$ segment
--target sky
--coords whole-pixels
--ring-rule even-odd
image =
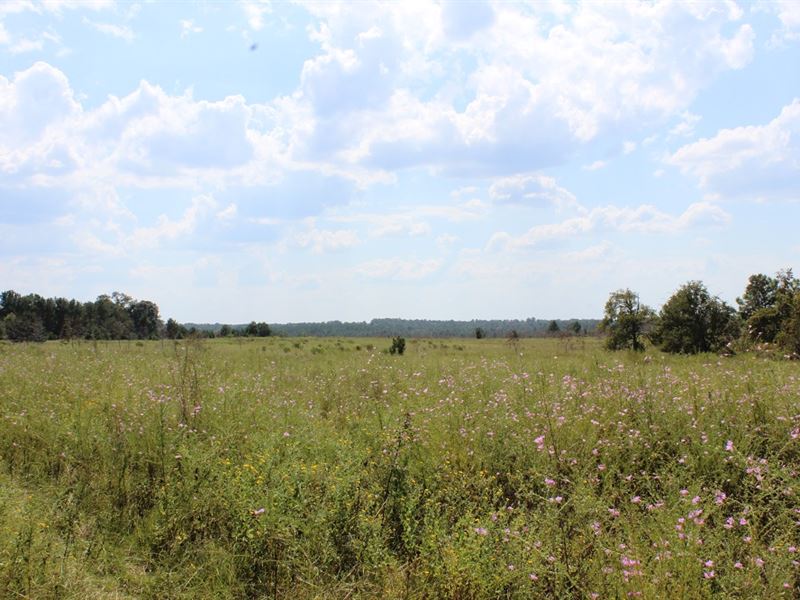
[[[730,304],[743,292],[748,276],[800,265],[800,2],[457,2],[152,2],[0,1],[0,288],[87,301],[116,290],[158,303],[162,316],[188,322],[367,320],[378,317],[446,319],[601,317],[609,292],[628,287],[656,309],[682,284],[697,279]]]

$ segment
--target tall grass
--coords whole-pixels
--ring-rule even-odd
[[[797,365],[747,355],[729,358],[606,353],[593,340],[456,340],[411,340],[403,357],[382,352],[388,340],[271,339],[197,342],[56,343],[0,346],[0,597],[61,598],[433,598],[795,597],[798,593],[800,422],[800,372]]]

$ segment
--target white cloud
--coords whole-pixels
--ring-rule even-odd
[[[681,115],[681,122],[674,126],[669,132],[669,137],[689,137],[694,136],[695,126],[701,119],[701,117],[688,111],[684,111]]]
[[[216,203],[213,197],[206,195],[202,195],[194,198],[189,206],[184,212],[180,219],[175,221],[162,214],[158,218],[155,226],[138,228],[134,230],[127,241],[135,247],[146,247],[150,248],[158,246],[163,241],[169,241],[194,232],[200,220],[216,207]]]
[[[684,212],[676,216],[664,212],[651,205],[644,204],[633,208],[609,205],[592,209],[587,214],[558,222],[534,226],[521,236],[513,236],[505,232],[497,232],[490,238],[487,248],[494,249],[516,250],[536,247],[548,242],[582,237],[592,233],[607,231],[642,233],[676,234],[694,227],[709,227],[726,225],[731,219],[730,215],[720,207],[708,202],[699,202],[689,205]]]
[[[255,31],[261,30],[264,26],[264,16],[272,12],[271,3],[267,0],[242,0],[241,5],[247,19],[249,27]]]
[[[190,34],[201,33],[204,31],[203,27],[196,25],[192,20],[188,20],[184,19],[179,21],[181,29],[180,38],[184,39],[190,35]]]
[[[408,281],[422,279],[438,271],[442,265],[442,261],[438,259],[417,260],[413,259],[389,258],[391,259],[377,259],[363,263],[354,269],[357,274],[370,279],[387,279],[403,281]]]
[[[41,51],[43,47],[44,43],[42,39],[33,40],[25,38],[21,38],[9,46],[8,51],[12,54],[21,54],[36,51]]]
[[[771,0],[759,2],[753,9],[769,12],[775,14],[780,21],[781,27],[773,33],[770,39],[770,45],[777,46],[800,39],[800,4],[794,0]]]
[[[81,107],[77,102],[66,78],[60,71],[43,62],[38,62],[26,70],[15,74],[12,81],[0,76],[0,171],[6,175],[8,184],[13,177],[30,177],[39,174],[56,174],[70,169],[77,159],[65,135],[59,131],[63,124],[80,115]]]
[[[224,209],[216,213],[217,218],[224,221],[229,221],[235,218],[237,214],[237,206],[235,203],[231,203]]]
[[[591,171],[599,170],[607,166],[607,161],[601,160],[597,160],[589,164],[582,167],[584,170]]]
[[[129,43],[135,39],[135,34],[129,26],[125,25],[119,25],[108,23],[97,22],[84,18],[83,22],[99,32],[109,36],[121,39]]]
[[[743,15],[728,4],[684,4],[665,0],[651,3],[582,3],[563,9],[539,3],[524,11],[512,4],[458,6],[402,3],[380,4],[311,3],[307,8],[320,20],[311,37],[320,44],[322,52],[304,66],[301,102],[309,102],[313,109],[313,136],[304,150],[309,156],[385,169],[427,164],[447,172],[499,175],[505,172],[527,172],[561,161],[578,146],[602,136],[622,136],[685,111],[699,91],[721,71],[743,68],[752,58],[754,33],[748,24],[737,23]],[[469,37],[469,43],[452,46],[452,37]],[[464,71],[463,65],[475,61],[476,68]],[[464,22],[452,21],[453,14]]]
[[[563,187],[558,186],[554,178],[538,174],[518,175],[496,179],[489,188],[489,195],[492,201],[497,203],[518,204],[526,204],[542,202],[547,202],[559,208],[578,208],[578,204],[574,195]]]
[[[295,235],[293,241],[294,244],[302,248],[309,248],[315,253],[320,254],[331,251],[335,251],[354,247],[360,243],[357,233],[352,230],[323,230],[315,228],[309,230]]]
[[[696,178],[705,190],[727,197],[748,197],[752,199],[796,199],[800,198],[800,120],[800,99],[795,99],[792,103],[784,107],[776,118],[764,125],[746,126],[720,130],[716,135],[681,147],[667,159],[668,163],[679,167],[682,172]]]
[[[627,155],[630,154],[636,150],[637,146],[636,142],[630,141],[625,141],[623,144],[623,154]]]

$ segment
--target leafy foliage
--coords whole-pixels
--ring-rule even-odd
[[[600,330],[608,334],[606,341],[606,347],[612,350],[629,349],[641,351],[645,348],[643,341],[655,319],[655,313],[651,308],[640,303],[638,294],[628,289],[612,292],[605,306],[605,315],[599,326]]]
[[[778,286],[778,280],[763,274],[755,274],[750,276],[744,293],[742,297],[736,299],[739,309],[739,313],[744,320],[748,319],[755,313],[760,310],[772,307],[775,303]]]
[[[659,322],[654,333],[654,339],[666,352],[691,354],[703,352],[715,352],[721,350],[738,336],[740,329],[740,323],[734,309],[716,297],[712,297],[704,285],[698,281],[690,281],[673,294],[661,309]]]
[[[23,296],[11,290],[0,293],[0,318],[4,323],[7,337],[14,341],[43,341],[49,339],[154,339],[160,337],[162,326],[157,305],[149,301],[138,301],[125,294],[115,292],[110,296],[101,294],[95,302],[82,303],[64,298],[44,298],[36,294]]]
[[[245,335],[251,337],[267,337],[271,335],[271,330],[268,324],[264,322],[257,323],[253,320],[245,329]]]
[[[402,337],[396,336],[392,338],[392,343],[389,349],[389,353],[393,355],[395,354],[402,355],[404,354],[406,346],[406,340]]]

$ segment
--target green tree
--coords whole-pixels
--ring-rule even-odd
[[[476,339],[482,339],[486,336],[485,332],[481,327],[477,327],[475,330],[475,335]]]
[[[773,279],[761,274],[751,276],[743,298],[736,301],[740,304],[740,313],[746,320],[746,334],[750,341],[771,343],[778,342],[778,338],[787,339],[781,333],[783,329],[788,323],[793,311],[794,296],[800,291],[800,281],[793,276],[792,269],[785,269],[778,272]]]
[[[233,331],[230,325],[226,324],[223,324],[219,332],[219,336],[222,337],[228,337],[232,335]]]
[[[572,332],[576,335],[580,335],[582,328],[582,326],[580,322],[576,320],[571,325]]]
[[[640,351],[645,349],[643,340],[650,330],[655,320],[655,312],[649,307],[640,303],[638,294],[628,289],[612,292],[605,306],[604,318],[599,325],[599,329],[608,334],[605,345],[610,350],[630,349]]]
[[[560,328],[556,320],[551,320],[548,326],[547,330],[549,334],[556,334],[560,332]]]
[[[742,297],[737,297],[736,302],[739,307],[739,313],[744,320],[748,319],[755,313],[760,310],[771,307],[775,304],[778,287],[778,280],[763,274],[755,274],[750,276],[744,293]]]
[[[7,339],[17,342],[42,342],[47,340],[47,333],[39,316],[31,311],[18,316],[13,313],[6,316],[3,321]]]
[[[130,316],[135,336],[140,339],[155,339],[159,337],[161,327],[162,323],[159,317],[159,311],[158,307],[155,303],[148,301],[129,302],[127,310]]]
[[[171,318],[167,320],[165,328],[165,333],[167,338],[172,339],[179,339],[185,335],[185,328],[176,321]]]
[[[658,325],[654,337],[664,351],[689,354],[719,351],[739,335],[740,322],[734,309],[718,298],[712,297],[701,281],[690,281],[673,294],[662,308]]]
[[[787,315],[777,336],[777,341],[780,345],[796,355],[800,355],[800,291],[796,291],[792,296],[790,302],[787,302]]]

